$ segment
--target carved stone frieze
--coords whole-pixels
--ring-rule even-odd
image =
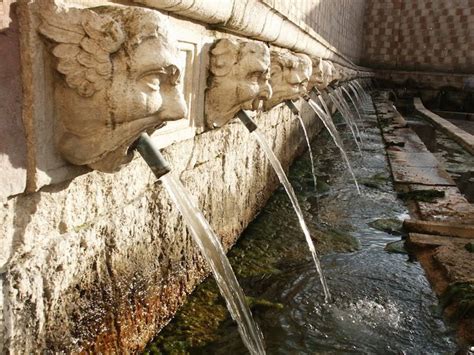
[[[134,7],[105,6],[85,9],[66,8],[51,1],[39,1],[41,20],[38,30],[53,58],[52,62],[57,73],[54,85],[55,107],[57,120],[55,130],[56,145],[64,159],[75,165],[87,165],[95,169],[108,172],[114,171],[133,158],[129,148],[142,131],[152,131],[167,121],[185,117],[186,107],[182,94],[178,89],[180,74],[177,45],[171,35],[167,20],[157,11]]]
[[[280,51],[272,50],[271,55],[271,77],[270,82],[273,93],[272,97],[264,101],[264,110],[268,110],[280,103],[287,100],[295,100],[305,94],[312,70],[312,62],[308,55],[299,53],[294,53],[288,50],[284,50]]]
[[[206,123],[209,128],[221,127],[234,117],[239,110],[256,110],[259,106],[261,100],[267,99],[273,94],[269,83],[270,53],[268,47],[261,42],[230,39],[221,39],[216,41],[210,50],[210,58],[208,84],[206,91],[205,104]]]

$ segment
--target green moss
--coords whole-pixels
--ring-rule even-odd
[[[351,252],[355,251],[360,250],[361,246],[359,239],[347,233],[342,232],[334,229],[329,230],[324,233],[329,236],[328,240],[329,240],[332,246],[333,250],[339,250]]]
[[[403,235],[403,222],[397,219],[378,219],[368,223],[369,226],[378,230],[394,235]]]
[[[469,242],[471,243],[467,243],[465,246],[465,249],[471,253],[474,253],[474,242]]]
[[[453,320],[458,320],[466,318],[474,318],[474,282],[458,282],[450,285],[446,291],[441,298],[441,303],[444,308],[449,306],[454,305],[456,310],[452,316]]]
[[[271,309],[282,310],[285,306],[281,303],[276,302],[272,302],[266,299],[260,298],[251,297],[247,296],[246,298],[247,302],[252,309],[258,308],[265,309]]]
[[[384,173],[379,173],[367,178],[363,178],[358,181],[365,186],[372,188],[380,189],[381,188],[387,183],[389,179],[388,178]]]
[[[398,195],[399,198],[405,201],[409,201],[411,200],[430,203],[435,202],[438,198],[442,198],[445,197],[445,191],[436,190],[432,189],[427,189],[429,190],[417,190],[406,192],[399,192]]]
[[[387,243],[385,247],[384,246],[384,250],[390,253],[396,253],[403,254],[407,254],[407,252],[405,248],[405,244],[404,240],[400,240],[398,241]]]
[[[189,298],[187,303],[182,307],[173,320],[159,335],[153,342],[149,344],[145,350],[145,354],[187,354],[189,348],[198,348],[214,341],[220,336],[217,330],[222,322],[228,318],[228,313],[225,304],[218,291],[217,286],[213,280],[207,280],[196,289],[194,296]]]

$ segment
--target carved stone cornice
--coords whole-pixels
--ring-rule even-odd
[[[311,28],[303,23],[296,23],[288,19],[285,15],[278,12],[268,4],[258,0],[132,0],[144,5],[173,13],[184,17],[189,18],[251,38],[260,40],[280,47],[289,49],[295,52],[305,53],[312,57],[318,57],[331,60],[350,67],[356,67],[350,60],[327,42]]]

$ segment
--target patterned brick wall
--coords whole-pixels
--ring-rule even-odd
[[[364,49],[361,64],[377,68],[411,70],[474,73],[474,0],[367,0],[364,28]]]

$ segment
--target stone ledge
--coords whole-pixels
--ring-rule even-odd
[[[416,97],[414,100],[415,109],[419,112],[437,127],[458,143],[472,155],[474,155],[474,136],[466,132],[448,121],[425,108],[420,98]]]
[[[290,20],[287,16],[278,12],[265,3],[255,0],[133,0],[136,2],[154,8],[212,25],[218,29],[229,30],[244,36],[267,42],[277,46],[285,48],[330,60],[351,68],[362,69],[356,65],[348,58],[332,46],[303,21]]]

